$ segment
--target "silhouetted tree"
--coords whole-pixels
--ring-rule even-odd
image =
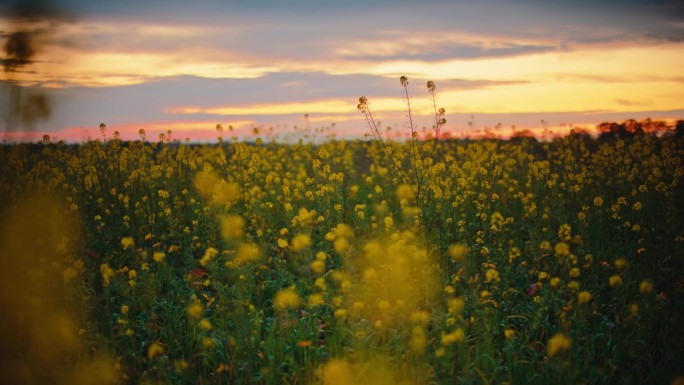
[[[680,138],[684,136],[684,120],[681,120],[681,119],[677,121],[675,126],[674,135],[675,138]]]
[[[653,135],[658,135],[673,130],[674,127],[668,125],[665,121],[655,120],[648,118],[640,122],[633,119],[629,119],[620,124],[613,122],[605,122],[598,125],[597,128],[599,133],[598,140],[623,139],[638,135],[642,135],[646,134]]]
[[[514,131],[511,136],[509,140],[509,141],[514,142],[521,142],[528,141],[537,142],[537,140],[533,133],[529,130],[523,130],[519,131]]]

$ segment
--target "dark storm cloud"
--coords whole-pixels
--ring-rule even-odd
[[[0,4],[0,17],[14,21],[27,21],[32,22],[48,20],[53,21],[73,21],[75,16],[75,11],[68,5],[66,1],[52,0],[10,0]]]

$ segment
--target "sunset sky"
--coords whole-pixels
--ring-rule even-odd
[[[40,138],[45,132],[55,138],[73,141],[99,137],[98,124],[105,123],[110,134],[117,129],[125,139],[136,139],[139,128],[145,128],[150,139],[170,129],[174,139],[216,140],[216,124],[235,127],[238,135],[250,136],[253,127],[260,127],[263,135],[286,136],[295,129],[328,127],[338,137],[361,137],[369,130],[357,106],[359,95],[367,96],[378,120],[401,131],[405,120],[405,105],[399,77],[406,74],[419,127],[431,125],[430,101],[425,84],[428,79],[436,82],[437,106],[446,108],[446,132],[457,137],[501,125],[501,134],[516,129],[568,131],[570,125],[592,127],[606,120],[684,119],[684,6],[681,1],[387,1],[289,1],[167,0],[161,1],[32,0],[0,4],[0,28],[3,46],[9,34],[18,30],[35,31],[36,51],[34,62],[9,75],[26,87],[21,94],[44,93],[52,100],[52,117],[31,126],[11,127],[4,123],[10,92],[3,81],[0,109],[3,113],[2,141]],[[25,17],[32,6],[45,11]]]

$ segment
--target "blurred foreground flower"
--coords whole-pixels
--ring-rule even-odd
[[[572,343],[569,337],[562,333],[558,333],[549,339],[547,343],[547,354],[550,356],[555,356],[566,350],[567,350],[571,347]]]

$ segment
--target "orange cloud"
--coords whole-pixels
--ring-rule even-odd
[[[256,66],[244,63],[233,63],[221,61],[205,61],[200,58],[189,58],[185,55],[173,53],[114,53],[82,52],[68,57],[68,61],[43,61],[33,64],[31,73],[22,74],[20,79],[29,84],[41,82],[52,82],[57,85],[63,82],[85,86],[114,86],[138,84],[155,77],[167,77],[183,75],[191,75],[208,78],[257,78],[268,72],[277,71],[277,68],[271,67]],[[60,48],[51,49],[53,57],[59,57]]]
[[[354,111],[354,106],[352,101],[336,100],[323,100],[319,101],[258,104],[239,106],[207,107],[180,107],[168,109],[167,112],[179,114],[198,114],[203,113],[221,115],[270,115],[293,114],[322,113],[341,113]]]
[[[197,114],[234,115],[276,115],[299,114],[337,114],[348,113],[361,114],[356,107],[358,101],[349,99],[332,99],[328,100],[320,100],[293,102],[254,104],[238,106],[202,107],[200,106],[168,108],[165,112],[188,115]],[[402,101],[401,95],[396,98],[369,98],[373,112],[391,112],[404,111],[406,106]],[[429,114],[432,108],[429,100],[416,99],[411,101],[414,112]]]
[[[398,76],[404,74],[411,74],[415,77],[426,78],[435,80],[457,78],[498,81],[507,80],[526,80],[531,81],[554,80],[563,75],[571,74],[598,77],[603,76],[618,77],[625,81],[643,77],[680,77],[680,64],[684,58],[684,43],[669,43],[661,45],[616,47],[606,46],[589,48],[585,47],[565,52],[549,52],[502,58],[489,58],[469,60],[448,60],[436,62],[398,61],[383,61],[367,68],[368,73],[384,76]],[[644,61],[634,59],[643,57],[650,65],[644,65]]]

